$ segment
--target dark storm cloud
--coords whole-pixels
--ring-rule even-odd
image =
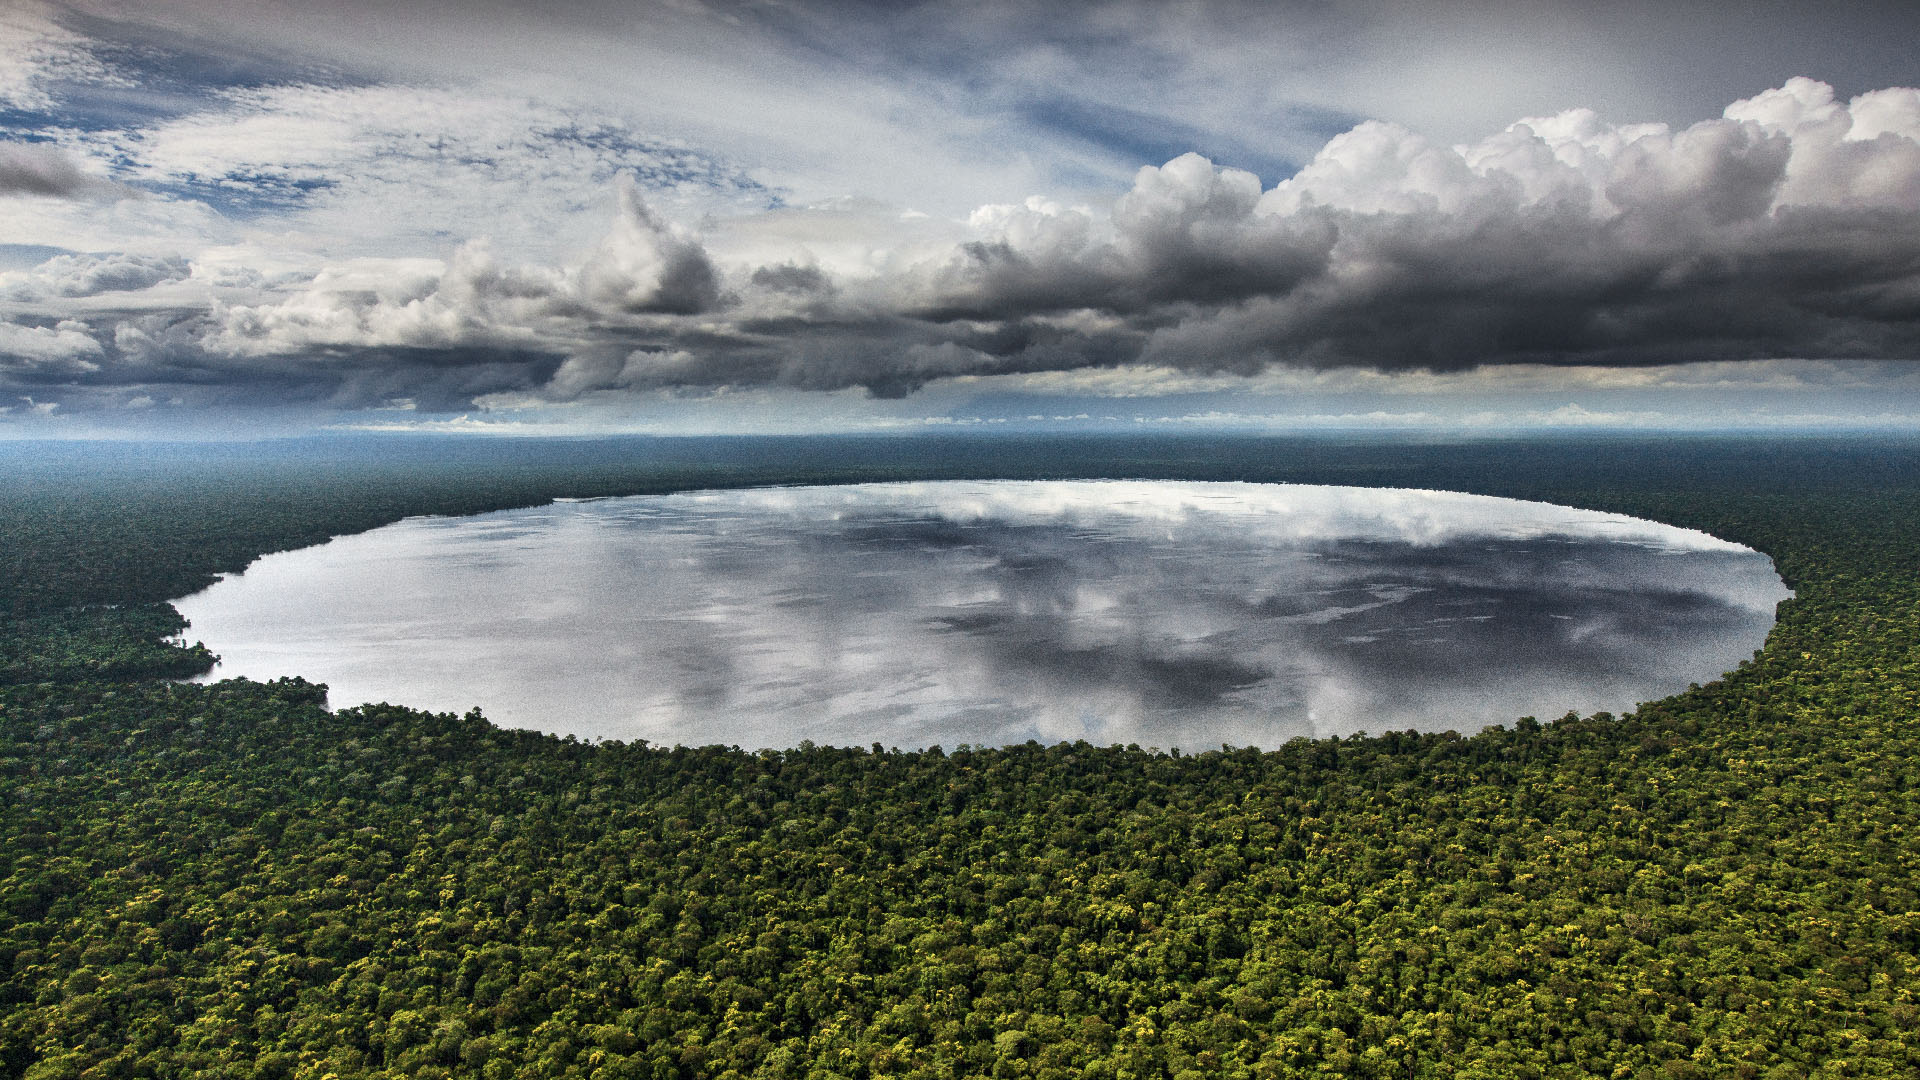
[[[121,190],[116,185],[87,174],[72,157],[56,147],[40,143],[0,142],[0,195],[34,195],[61,198],[91,198],[112,195]]]
[[[1253,367],[1265,363],[1447,369],[1514,361],[1622,364],[1791,356],[1913,357],[1920,334],[1920,92],[1890,91],[1855,102],[1852,113],[1817,84],[1799,82],[1680,132],[1609,128],[1581,114],[1520,126],[1461,153],[1387,125],[1369,124],[1336,139],[1297,176],[1262,194],[1252,178],[1190,156],[1148,171],[1113,212],[1113,238],[1096,242],[1070,212],[1010,212],[1006,240],[974,245],[936,275],[931,291],[949,306],[929,316],[1010,319],[1084,304],[1144,334],[1143,358],[1184,367]]]
[[[784,265],[751,270],[722,307],[740,333],[732,341],[705,324],[698,342],[683,329],[656,326],[650,348],[566,389],[773,383],[815,389],[857,386],[895,397],[943,376],[1076,369],[1148,360],[1191,369],[1253,371],[1268,363],[1443,369],[1507,362],[1626,364],[1796,356],[1911,358],[1920,346],[1920,93],[1891,90],[1840,104],[1820,85],[1801,81],[1731,108],[1728,117],[1679,130],[1609,126],[1582,112],[1521,125],[1471,148],[1440,147],[1391,125],[1369,124],[1336,139],[1297,176],[1264,192],[1255,177],[1190,156],[1146,170],[1107,216],[1036,200],[975,213],[980,238],[864,281],[830,282],[817,269]]]
[[[832,285],[826,274],[815,266],[802,266],[789,263],[776,266],[764,266],[756,268],[749,279],[754,286],[775,292],[801,294],[824,294],[832,291]]]
[[[917,315],[931,321],[1000,320],[1080,309],[1145,316],[1182,304],[1204,309],[1259,295],[1285,294],[1326,271],[1339,232],[1329,222],[1308,216],[1264,217],[1255,214],[1263,194],[1257,177],[1245,171],[1218,168],[1198,155],[1185,155],[1159,168],[1141,169],[1132,190],[1120,199],[1111,216],[1112,238],[1099,237],[1088,213],[1035,203],[1022,207],[997,207],[975,215],[978,222],[998,235],[963,245],[950,261],[932,271],[923,287],[932,295]]]
[[[47,328],[0,324],[0,381],[44,394],[57,390],[68,414],[120,409],[130,392],[159,397],[196,410],[298,408],[327,410],[379,408],[401,403],[427,412],[467,409],[476,397],[499,393],[529,393],[548,385],[565,357],[547,351],[483,345],[428,349],[386,344],[337,350],[307,350],[263,358],[208,351],[205,342],[216,326],[204,315],[126,311],[101,316],[103,331],[71,319]]]

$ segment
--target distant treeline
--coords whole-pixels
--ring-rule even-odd
[[[1908,1077],[1920,1071],[1920,448],[1900,442],[1572,440],[1431,445],[1242,440],[907,440],[466,443],[332,442],[265,448],[9,448],[0,452],[0,557],[6,561],[0,656],[0,1076],[1097,1077]],[[592,745],[386,705],[327,713],[321,689],[296,681],[182,686],[158,678],[205,668],[207,656],[167,644],[182,628],[164,602],[264,553],[418,513],[460,513],[569,497],[727,484],[983,476],[1153,476],[1421,486],[1547,499],[1699,527],[1769,552],[1796,591],[1762,656],[1721,681],[1637,711],[1458,735],[1392,734],[1190,754],[1079,744],[917,752],[807,746],[783,752]]]
[[[1318,439],[1057,437],[723,438],[556,440],[342,437],[253,444],[0,443],[0,615],[56,612],[74,606],[163,602],[205,588],[219,573],[238,572],[260,554],[307,546],[414,515],[463,515],[575,498],[723,487],[925,479],[1148,478],[1420,487],[1563,501],[1653,515],[1678,524],[1699,491],[1764,502],[1769,495],[1827,491],[1913,494],[1920,440],[1674,438],[1663,440],[1570,438],[1449,444]],[[1731,523],[1724,511],[1712,519],[1722,529]]]

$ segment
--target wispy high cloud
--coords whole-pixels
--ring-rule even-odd
[[[0,107],[22,110],[47,109],[55,105],[54,89],[61,83],[125,84],[125,78],[97,55],[92,40],[62,23],[59,9],[37,0],[12,0],[0,13]]]

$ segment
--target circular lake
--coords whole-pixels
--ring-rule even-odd
[[[329,684],[334,707],[379,700],[448,712],[480,706],[495,723],[600,738],[753,748],[815,743],[912,747],[1079,739],[1200,750],[1226,745],[1273,747],[1292,737],[1414,729],[1470,732],[1522,716],[1621,710],[1721,676],[1760,647],[1787,592],[1766,556],[1705,534],[1623,516],[1461,493],[1283,485],[1130,481],[897,483],[701,492],[562,503],[464,518],[419,518],[274,556],[175,604],[223,661],[212,677],[300,675]]]

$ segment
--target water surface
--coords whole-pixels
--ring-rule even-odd
[[[1471,731],[1520,716],[1626,709],[1720,675],[1759,648],[1787,591],[1764,555],[1703,534],[1625,517],[1483,496],[1404,490],[1184,482],[1001,482],[878,484],[697,493],[572,502],[457,519],[419,518],[264,559],[176,605],[223,661],[214,677],[299,675],[328,684],[335,707],[382,700],[445,711],[480,706],[494,722],[598,738],[785,748],[803,741],[908,747],[1079,739],[1169,747],[1274,746],[1292,737],[1406,729]]]

